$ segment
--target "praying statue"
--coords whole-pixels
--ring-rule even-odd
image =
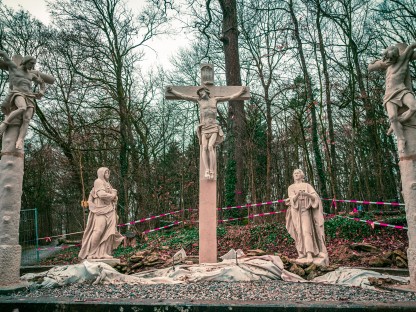
[[[94,186],[89,195],[88,202],[90,210],[86,228],[83,235],[82,246],[78,256],[82,259],[114,259],[111,255],[113,250],[123,241],[123,236],[116,230],[117,220],[117,216],[116,209],[118,197],[117,192],[109,183],[110,171],[107,167],[100,167],[97,172],[98,178],[94,181]]]
[[[298,254],[298,258],[295,262],[308,264],[313,263],[319,265],[328,265],[329,261],[325,243],[323,209],[321,199],[312,186],[304,181],[304,174],[302,170],[296,169],[293,173],[294,183],[288,187],[288,197],[285,202],[289,207],[286,214],[286,227],[289,233],[294,240]]]

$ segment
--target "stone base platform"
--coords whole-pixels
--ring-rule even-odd
[[[392,312],[396,311],[407,312],[415,311],[415,302],[397,302],[391,303],[369,302],[304,302],[260,301],[250,301],[224,300],[219,302],[218,300],[154,300],[120,299],[116,300],[112,299],[102,299],[98,300],[86,299],[81,302],[75,302],[70,298],[29,298],[9,299],[0,297],[0,311],[42,311],[46,312],[51,311],[57,312],[78,311],[90,311],[88,312],[113,311],[135,311],[152,312],[156,311],[175,312],[179,311],[198,312],[227,312],[231,311],[246,312],[258,312],[281,311],[289,312],[324,311],[363,311]]]
[[[28,287],[29,287],[29,283],[25,282],[26,281],[21,281],[21,282],[10,285],[4,286],[0,286],[0,295],[6,295],[14,293],[25,289]],[[0,311],[2,311],[1,308]]]

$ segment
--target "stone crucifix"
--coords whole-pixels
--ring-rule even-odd
[[[19,244],[19,228],[24,162],[24,141],[30,121],[35,111],[36,104],[35,99],[39,99],[44,95],[46,83],[50,84],[54,83],[54,77],[34,70],[36,62],[35,58],[31,56],[15,56],[11,60],[4,51],[0,51],[0,69],[8,71],[9,75],[9,92],[1,105],[1,110],[5,115],[5,119],[0,125],[0,135],[2,143],[0,165],[0,277],[0,290],[9,289],[17,289],[26,285],[20,281],[21,246]],[[32,83],[40,85],[39,92],[33,92]]]
[[[214,86],[214,73],[212,64],[201,64],[201,85],[188,87],[184,86],[167,86],[165,97],[169,100],[187,100],[199,103],[200,121],[196,130],[199,139],[200,147],[200,167],[199,190],[199,263],[217,263],[217,239],[216,235],[217,219],[217,205],[216,200],[217,196],[216,185],[216,146],[222,142],[224,135],[220,125],[216,122],[217,112],[217,103],[233,100],[248,100],[250,97],[248,88],[240,86]]]
[[[405,203],[409,242],[407,252],[410,282],[411,287],[416,288],[416,113],[416,99],[412,87],[412,83],[410,71],[410,62],[416,60],[416,43],[412,43],[408,45],[403,43],[398,43],[389,47],[384,50],[382,59],[372,62],[368,67],[369,72],[374,71],[386,71],[386,89],[383,104],[388,114],[391,125],[388,133],[395,131],[400,159],[399,163],[402,186],[402,194]]]

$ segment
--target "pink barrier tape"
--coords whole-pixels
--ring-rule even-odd
[[[154,216],[151,216],[147,218],[143,218],[139,220],[133,221],[128,222],[124,224],[118,224],[117,227],[129,226],[132,225],[148,221],[152,220],[170,215],[173,215],[185,211],[183,210],[177,210],[179,211],[174,211]]]
[[[148,230],[142,232],[142,234],[146,235],[146,234],[157,231],[169,228],[182,223],[182,221],[175,221],[175,222],[169,225],[164,226]]]
[[[200,209],[194,208],[186,208],[188,209],[179,210],[165,213],[158,215],[140,219],[141,220],[132,221],[122,224],[118,224],[117,227],[131,226],[132,225],[152,220],[170,215],[176,214],[182,212],[187,211],[191,212],[192,211],[197,211]],[[242,209],[243,208],[253,207],[256,207],[266,205],[271,205],[277,203],[283,203],[286,201],[282,199],[279,200],[271,201],[270,201],[252,204],[250,203],[244,204],[246,205],[229,206],[221,208],[217,208],[217,210]]]
[[[257,214],[251,214],[248,216],[236,218],[231,218],[220,220],[218,220],[218,223],[222,223],[232,221],[247,219],[252,219],[256,217],[261,217],[270,215],[274,215],[279,214],[287,211],[285,210],[281,210],[281,211],[261,213]]]
[[[51,251],[59,249],[63,249],[61,250],[67,249],[73,247],[77,247],[81,246],[81,244],[77,244],[75,245],[66,245],[53,247],[41,248],[37,248],[38,251],[43,251],[47,250]]]
[[[38,240],[45,240],[47,242],[51,242],[51,239],[54,238],[62,237],[71,235],[83,233],[85,231],[80,231],[82,232],[76,232],[65,234],[58,235],[54,236],[49,236],[41,238],[38,238]]]
[[[330,201],[335,202],[344,202],[348,203],[367,204],[383,205],[400,206],[405,206],[405,204],[396,202],[386,202],[378,201],[372,202],[374,201],[369,201],[363,200],[365,201],[353,200],[335,199],[322,198],[322,200]]]
[[[393,225],[381,222],[374,221],[361,219],[345,216],[336,215],[336,217],[339,217],[348,219],[360,222],[366,223],[370,225],[378,225],[384,227],[388,227],[397,229],[408,230],[408,228],[404,226],[398,225]]]
[[[252,207],[256,207],[266,205],[271,205],[277,203],[283,203],[286,201],[283,199],[279,199],[279,200],[263,202],[259,203],[248,203],[244,205],[230,206],[225,207],[221,208],[217,208],[217,210],[222,210],[239,209]]]

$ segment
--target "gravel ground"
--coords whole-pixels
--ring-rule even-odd
[[[364,301],[391,302],[416,301],[416,293],[412,292],[367,290],[362,288],[333,285],[328,285],[309,283],[296,283],[281,281],[264,281],[262,282],[209,282],[169,285],[165,284],[149,285],[102,285],[74,284],[59,288],[22,291],[11,296],[17,299],[22,297],[31,298],[39,297],[58,298],[71,298],[75,301],[81,301],[85,299],[114,299],[125,298],[163,300],[246,300],[303,302],[308,301],[352,301],[357,302]]]

